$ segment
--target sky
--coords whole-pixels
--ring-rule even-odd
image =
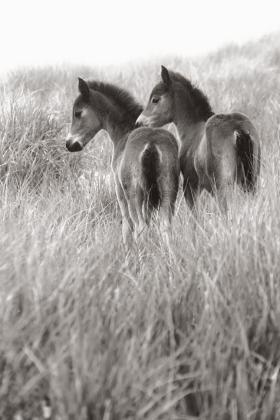
[[[42,66],[48,64],[57,65],[61,64],[118,65],[137,60],[147,60],[167,55],[196,56],[211,52],[229,43],[241,44],[249,40],[253,40],[271,32],[280,31],[280,0],[255,1],[249,0],[143,0],[139,1],[131,0],[67,0],[2,0],[1,5],[0,43],[1,50],[0,72],[24,66]]]

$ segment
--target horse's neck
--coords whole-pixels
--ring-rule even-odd
[[[180,118],[175,123],[179,139],[180,145],[180,154],[187,153],[191,148],[196,146],[199,142],[202,137],[206,122],[204,121],[193,123],[189,121],[184,118]]]
[[[129,133],[134,129],[134,123],[133,118],[129,117],[124,122],[123,116],[123,112],[118,113],[114,109],[112,104],[109,104],[107,111],[107,116],[105,120],[103,120],[103,127],[108,133],[110,137],[113,144],[113,149],[112,164],[113,168],[117,163],[119,158],[122,154],[126,145]],[[134,120],[136,121],[137,116]]]
[[[108,133],[111,140],[113,144],[113,149],[112,164],[114,167],[114,162],[116,162],[122,153],[125,147],[128,137],[129,133],[131,130],[131,128],[127,126],[123,126],[121,125],[119,126],[115,124],[111,124],[107,123],[105,128]]]

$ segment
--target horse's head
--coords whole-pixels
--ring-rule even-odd
[[[81,151],[85,146],[97,133],[102,127],[100,116],[97,113],[93,105],[94,97],[94,93],[90,89],[86,81],[80,78],[79,79],[79,85],[78,85],[80,94],[76,99],[73,106],[72,118],[72,122],[70,131],[67,137],[66,144],[67,149],[71,152]]]
[[[143,125],[153,127],[159,127],[169,123],[173,121],[174,117],[173,113],[174,107],[174,98],[172,86],[172,81],[170,77],[169,72],[163,65],[161,68],[161,81],[154,87],[152,91],[147,105],[136,121],[136,125],[139,126]]]

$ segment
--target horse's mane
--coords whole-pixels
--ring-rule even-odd
[[[90,80],[88,83],[89,88],[97,91],[103,94],[112,100],[115,104],[119,106],[124,113],[126,114],[126,118],[130,117],[134,122],[143,110],[143,108],[132,96],[132,95],[125,90],[115,85],[98,81]]]
[[[193,105],[188,111],[192,113],[192,117],[197,121],[202,120],[206,120],[214,114],[212,110],[211,106],[207,97],[200,89],[192,84],[190,80],[187,79],[179,73],[174,72],[170,71],[169,73],[172,80],[180,83],[184,90],[188,93]]]

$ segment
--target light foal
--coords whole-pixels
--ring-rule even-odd
[[[216,191],[223,207],[226,207],[226,194],[228,187],[236,182],[246,191],[255,191],[260,169],[260,142],[258,134],[253,124],[247,116],[240,113],[214,114],[206,96],[187,79],[180,74],[169,71],[162,65],[161,80],[153,89],[146,107],[137,120],[138,126],[158,127],[172,122],[176,125],[180,141],[180,166],[184,181],[184,193],[187,204],[192,208],[199,192],[204,189],[212,193]]]
[[[133,234],[135,239],[149,222],[154,211],[158,212],[159,220],[163,230],[166,234],[170,229],[178,189],[179,175],[180,170],[179,166],[177,141],[171,133],[165,130],[152,128],[141,128],[135,129],[135,123],[142,110],[141,106],[125,91],[114,85],[93,81],[87,82],[79,78],[79,95],[74,102],[71,129],[66,142],[66,147],[71,152],[81,151],[92,138],[102,129],[107,131],[113,144],[112,168],[114,175],[116,193],[122,216],[122,230],[124,243],[128,249],[132,244]]]

